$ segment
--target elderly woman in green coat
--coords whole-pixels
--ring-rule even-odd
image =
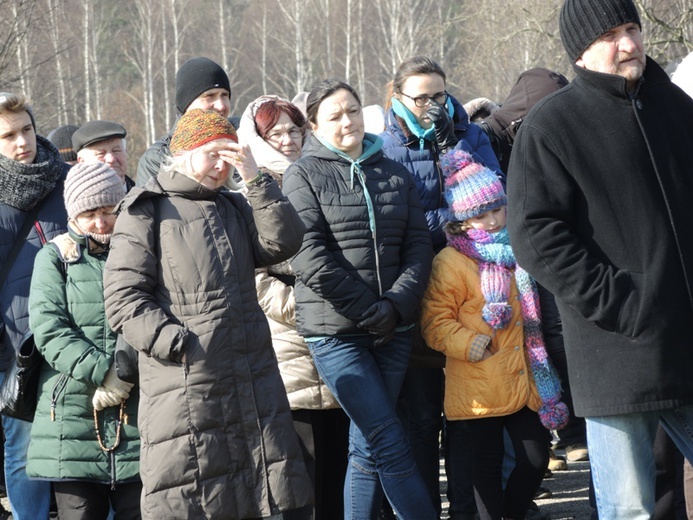
[[[105,315],[102,278],[115,219],[114,208],[125,195],[125,189],[116,172],[103,163],[77,164],[69,172],[65,182],[65,203],[69,219],[68,232],[53,239],[37,254],[30,292],[30,324],[37,347],[45,359],[40,376],[38,405],[31,433],[27,470],[29,477],[53,481],[60,519],[106,519],[113,508],[118,519],[140,519],[139,437],[137,426],[138,393],[132,384],[118,379],[114,361],[116,335],[109,326]]]

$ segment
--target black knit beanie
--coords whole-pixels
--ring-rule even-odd
[[[606,32],[618,26],[632,22],[642,25],[636,8],[632,0],[565,0],[560,12],[559,23],[561,39],[570,59],[574,63],[593,42]]]
[[[179,115],[182,115],[193,101],[205,91],[215,88],[222,88],[227,90],[230,95],[231,91],[228,75],[216,62],[204,57],[197,57],[186,61],[179,69],[176,76],[176,107]]]
[[[62,160],[66,162],[77,161],[77,156],[72,143],[72,136],[78,129],[78,127],[74,125],[63,125],[54,129],[47,135],[47,139],[54,144],[60,153]]]

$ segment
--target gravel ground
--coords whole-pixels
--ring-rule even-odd
[[[552,477],[544,480],[541,486],[550,489],[553,495],[549,498],[535,501],[542,512],[549,514],[551,520],[590,520],[591,510],[588,499],[589,475],[589,462],[569,462],[567,471],[554,471]],[[441,461],[441,486],[443,502],[443,513],[440,518],[446,520],[450,518],[447,511],[449,504],[445,495],[447,483]],[[556,450],[557,455],[565,456],[564,450]]]
[[[574,463],[568,462],[568,470],[553,472],[553,477],[544,480],[542,486],[551,490],[552,494],[550,498],[536,501],[541,511],[549,514],[552,520],[589,520],[591,512],[588,501],[589,462],[578,462]],[[441,487],[443,502],[443,509],[442,520],[448,520],[449,516],[447,512],[449,505],[445,493],[447,482],[441,460]],[[6,497],[2,497],[0,501],[5,509],[9,510],[9,503]],[[564,455],[561,450],[557,450],[557,454]],[[1,515],[0,520],[4,520]]]

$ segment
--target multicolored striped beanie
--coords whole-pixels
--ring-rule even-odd
[[[441,164],[445,180],[445,196],[448,206],[450,220],[463,222],[470,218],[478,216],[507,204],[507,197],[498,176],[491,170],[473,160],[470,154],[461,150],[452,150],[441,157]]]
[[[170,153],[174,155],[180,152],[192,150],[214,140],[225,138],[238,142],[236,131],[229,121],[224,117],[215,111],[198,109],[194,109],[188,111],[179,119],[169,145]]]

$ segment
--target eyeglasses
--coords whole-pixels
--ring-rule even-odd
[[[446,90],[441,93],[437,94],[433,96],[423,95],[415,97],[410,96],[402,92],[400,94],[414,101],[415,106],[423,108],[433,103],[439,105],[444,105],[448,99],[449,95]]]
[[[284,136],[288,135],[291,140],[296,140],[302,138],[303,134],[302,130],[298,127],[294,127],[289,130],[282,132],[272,132],[266,135],[265,139],[270,141],[277,142],[281,142]]]

